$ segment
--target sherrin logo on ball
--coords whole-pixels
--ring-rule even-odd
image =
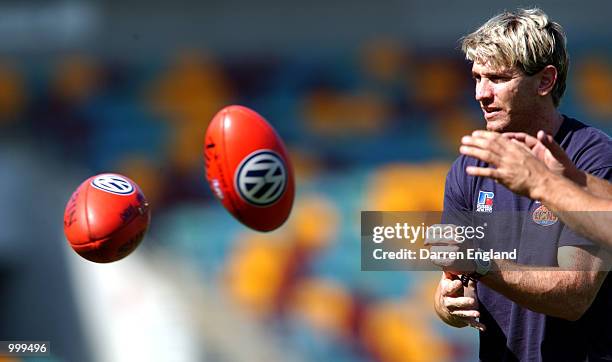
[[[214,195],[233,216],[248,227],[260,231],[271,231],[281,226],[286,220],[291,212],[295,191],[294,176],[292,166],[283,142],[271,125],[258,113],[246,107],[233,105],[224,108],[216,114],[209,125],[205,136],[204,149],[206,176]]]
[[[71,247],[82,257],[93,262],[106,263],[119,260],[130,254],[140,243],[148,227],[150,220],[150,213],[149,206],[144,195],[138,186],[130,179],[122,175],[106,173],[91,177],[83,182],[73,193],[66,206],[64,217],[64,229],[66,237]]]

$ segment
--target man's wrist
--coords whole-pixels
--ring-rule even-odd
[[[471,279],[471,281],[477,282],[483,277],[487,275],[491,269],[492,265],[491,259],[483,259],[478,257],[473,260],[474,266],[473,270],[468,273],[462,275],[461,280],[465,287]],[[477,249],[480,251],[482,249]]]
[[[554,182],[553,179],[555,176],[552,172],[548,171],[542,177],[533,178],[534,185],[530,188],[529,197],[534,200],[540,201],[542,202],[546,195],[546,190],[550,190],[550,184]]]

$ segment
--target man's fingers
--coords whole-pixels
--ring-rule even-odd
[[[539,130],[537,134],[537,140],[539,140],[544,146],[550,150],[553,155],[556,154],[552,151],[556,151],[561,150],[560,146],[555,142],[553,137],[542,130]]]
[[[462,145],[460,148],[460,153],[464,154],[464,155],[473,157],[494,165],[499,165],[499,157],[493,153],[489,151],[474,147]]]
[[[566,154],[559,144],[557,144],[553,137],[541,130],[537,132],[537,138],[551,153],[557,160],[561,160],[566,158]]]
[[[481,317],[479,311],[475,310],[458,310],[450,312],[450,314],[458,317],[469,318],[477,318]]]
[[[472,176],[474,176],[489,177],[494,179],[498,179],[498,172],[496,169],[490,168],[471,166],[467,166],[466,169],[466,173]]]
[[[510,139],[519,139],[520,141],[521,136],[525,133],[513,132],[506,132],[501,134],[502,137]]]
[[[451,273],[446,271],[443,271],[443,273],[444,277],[450,280],[454,280],[456,279],[454,274]]]
[[[446,296],[451,296],[458,292],[459,290],[463,288],[463,286],[460,280],[456,279],[457,280],[448,280],[442,287],[442,294]]]
[[[525,144],[528,148],[532,148],[538,144],[538,139],[528,134],[521,132],[509,132],[501,134],[503,135],[501,136],[508,139],[513,139],[521,142]]]
[[[500,136],[500,133],[490,131],[482,130],[476,130],[472,132],[472,136],[475,137],[479,137],[489,139],[494,139]]]
[[[444,306],[450,311],[462,309],[464,310],[469,309],[476,308],[477,303],[475,298],[470,297],[444,297],[443,302]]]
[[[537,139],[544,143],[548,137],[546,137],[547,135],[545,131],[541,130],[540,129],[537,133]]]
[[[525,143],[520,141],[516,139],[510,139],[511,143],[521,148],[522,149],[527,151],[530,152],[531,150]]]
[[[486,326],[473,318],[470,318],[465,320],[465,322],[470,326],[474,328],[475,328],[481,332],[483,332],[486,330]]]
[[[461,321],[469,326],[474,328],[480,331],[480,332],[484,332],[486,330],[486,326],[480,322],[475,319],[478,317],[474,317],[470,315],[465,315],[467,316],[460,315],[463,313],[468,312],[468,311],[460,311],[463,312],[458,311],[456,312],[451,313],[455,318]],[[476,311],[469,311],[470,312],[478,312]]]
[[[499,135],[498,133],[493,137],[468,136],[462,137],[461,141],[463,145],[470,146],[487,150],[491,151],[497,154],[503,151],[503,145],[500,144]],[[505,140],[501,140],[502,143]],[[476,133],[477,131],[473,132]]]

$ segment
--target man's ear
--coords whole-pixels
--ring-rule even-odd
[[[557,69],[552,65],[548,65],[540,71],[538,75],[539,75],[538,94],[542,96],[545,96],[552,92],[553,88],[556,83],[557,79]]]

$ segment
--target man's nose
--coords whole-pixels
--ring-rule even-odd
[[[487,80],[482,80],[476,85],[476,89],[475,96],[476,100],[480,102],[486,99],[489,99],[493,97],[493,93],[491,85],[489,81]]]

